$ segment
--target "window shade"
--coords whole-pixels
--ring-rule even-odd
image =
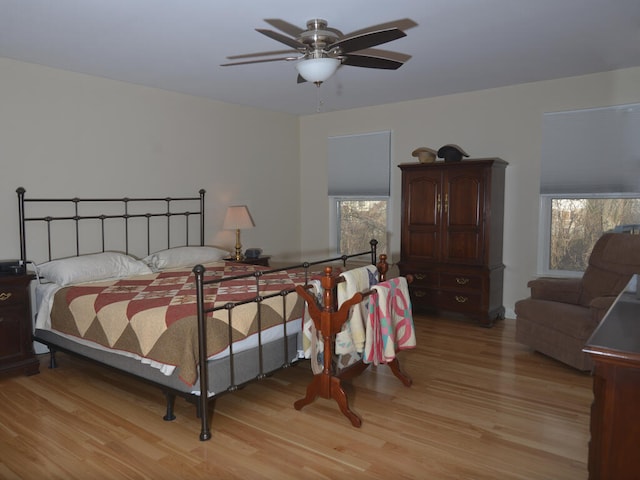
[[[371,195],[382,196],[390,196],[390,144],[391,132],[387,131],[368,134],[328,137],[328,195],[333,196],[367,196]]]
[[[640,192],[640,104],[628,105],[564,112],[548,113],[543,116],[541,178],[540,193],[615,193]]]

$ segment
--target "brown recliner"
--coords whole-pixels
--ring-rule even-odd
[[[528,283],[531,293],[531,297],[519,301],[515,304],[516,322],[516,340],[542,353],[580,370],[591,370],[593,364],[590,356],[582,352],[584,345],[618,295],[623,291],[635,273],[640,273],[640,235],[621,233],[606,233],[596,242],[589,258],[588,266],[581,278],[560,278],[544,277],[533,280]]]

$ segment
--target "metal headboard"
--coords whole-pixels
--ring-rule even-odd
[[[65,221],[72,221],[75,237],[75,256],[80,255],[82,251],[81,232],[80,225],[92,221],[97,223],[102,244],[101,249],[105,252],[105,220],[116,219],[122,219],[124,223],[124,253],[130,254],[130,226],[133,221],[146,221],[146,244],[147,254],[151,254],[151,218],[166,217],[166,248],[174,246],[171,241],[172,229],[171,219],[176,216],[185,218],[185,231],[186,245],[190,245],[189,234],[189,219],[194,216],[199,216],[199,245],[204,245],[204,237],[205,206],[204,202],[205,190],[201,189],[198,197],[183,197],[133,198],[129,197],[109,198],[25,198],[26,191],[22,186],[16,189],[18,197],[20,248],[21,261],[27,262],[27,222],[44,222],[46,226],[46,239],[48,255],[48,260],[52,260],[52,232],[51,227],[54,222]],[[27,208],[30,203],[69,205],[73,215],[43,216],[27,216]],[[121,209],[121,213],[100,213],[80,214],[80,204],[95,204],[104,204],[106,210],[107,206]],[[150,207],[158,206],[157,210],[151,212],[139,213],[132,212],[130,206],[135,204]],[[172,211],[177,205],[194,207],[196,210],[184,210]]]

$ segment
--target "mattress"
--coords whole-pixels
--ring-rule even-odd
[[[192,382],[186,381],[173,363],[166,363],[127,348],[114,348],[89,338],[83,338],[75,332],[57,331],[52,316],[61,297],[75,297],[75,290],[99,291],[112,292],[109,288],[114,288],[110,282],[92,282],[65,288],[55,284],[36,284],[37,318],[34,339],[47,345],[73,352],[181,392],[199,393],[199,383],[195,374]],[[302,321],[298,313],[298,318],[290,319],[249,334],[235,341],[221,349],[217,348],[208,360],[209,378],[209,395],[213,395],[278,369],[302,357],[301,337]],[[216,289],[226,293],[222,300],[229,300],[229,294],[243,288],[236,279],[231,285]],[[263,285],[268,284],[270,289],[281,288],[281,281],[261,280]],[[117,281],[116,288],[127,285],[131,278]],[[88,298],[95,304],[99,303],[100,294],[94,294]],[[221,316],[229,314],[225,309],[211,314]],[[214,333],[226,335],[225,329],[217,328]],[[111,304],[122,310],[119,299]],[[196,310],[194,300],[190,299],[192,309]],[[216,302],[209,297],[209,307]],[[186,342],[191,345],[196,345],[195,340]],[[275,297],[272,303],[281,300]],[[74,312],[73,305],[68,311]],[[196,352],[190,356],[197,358]],[[286,333],[287,341],[282,340]],[[293,298],[298,298],[294,292]]]

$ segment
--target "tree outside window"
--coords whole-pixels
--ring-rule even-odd
[[[387,217],[388,199],[337,199],[338,217],[338,235],[339,253],[346,255],[362,252],[366,249],[373,237],[378,241],[377,254],[387,253]]]
[[[594,245],[603,233],[613,231],[632,233],[640,233],[640,198],[593,198],[586,196],[579,198],[562,198],[555,196],[551,201],[551,214],[549,260],[548,270],[582,271],[586,269],[590,253]]]

